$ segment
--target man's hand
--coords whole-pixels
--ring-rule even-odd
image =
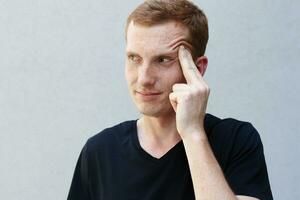
[[[194,63],[192,56],[188,50],[183,47],[185,46],[180,46],[178,54],[181,67],[182,71],[187,83],[186,84],[182,83],[176,84],[173,85],[173,92],[171,92],[169,96],[172,106],[176,113],[176,123],[177,129],[179,133],[182,138],[190,134],[194,134],[194,136],[198,138],[206,137],[206,135],[199,135],[200,133],[204,133],[204,119],[210,90],[208,86],[205,82],[201,74]]]
[[[181,46],[178,53],[183,74],[186,80],[186,84],[173,84],[173,91],[169,96],[172,105],[176,113],[176,123],[177,129],[183,141],[190,169],[196,200],[209,199],[248,200],[258,200],[257,198],[245,196],[236,196],[227,183],[221,168],[216,159],[205,134],[204,125],[204,119],[210,90],[196,66],[189,51]]]

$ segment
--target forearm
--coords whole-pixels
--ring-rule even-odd
[[[185,147],[192,179],[196,200],[216,200],[222,199],[227,200],[237,200],[237,198],[232,191],[227,182],[223,174],[222,170],[215,157],[213,153],[204,131],[204,129],[201,133],[191,134],[182,139]]]

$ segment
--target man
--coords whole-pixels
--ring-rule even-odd
[[[160,199],[171,200],[177,200],[206,199],[210,200],[259,199],[268,200],[273,199],[271,193],[263,151],[263,147],[258,133],[250,123],[239,121],[231,118],[222,120],[212,115],[205,113],[210,90],[203,77],[207,67],[208,59],[204,55],[208,37],[208,31],[207,20],[203,12],[190,2],[185,0],[151,0],[143,3],[129,16],[126,28],[126,61],[125,74],[131,96],[141,114],[141,118],[137,120],[127,121],[105,130],[89,139],[81,152],[75,171],[68,198],[70,200],[111,200],[156,200]]]

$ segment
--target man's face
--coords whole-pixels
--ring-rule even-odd
[[[170,114],[174,112],[169,99],[169,95],[172,90],[172,86],[176,83],[184,83],[186,82],[182,72],[178,58],[178,50],[180,45],[183,44],[188,47],[192,47],[187,43],[188,29],[175,22],[171,21],[162,24],[150,26],[144,26],[131,22],[128,27],[127,34],[126,57],[126,61],[125,74],[131,96],[139,111],[145,115],[157,117]]]

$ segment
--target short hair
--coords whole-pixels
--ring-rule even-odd
[[[208,25],[207,18],[204,13],[204,12],[191,2],[187,0],[147,0],[140,5],[128,16],[126,26],[125,35],[127,39],[127,33],[128,27],[131,22],[136,23],[142,25],[149,26],[163,23],[169,21],[174,21],[178,22],[188,28],[189,32],[189,38],[186,39],[194,48],[193,52],[193,56],[197,56],[196,57],[204,55],[209,36],[208,31]]]

